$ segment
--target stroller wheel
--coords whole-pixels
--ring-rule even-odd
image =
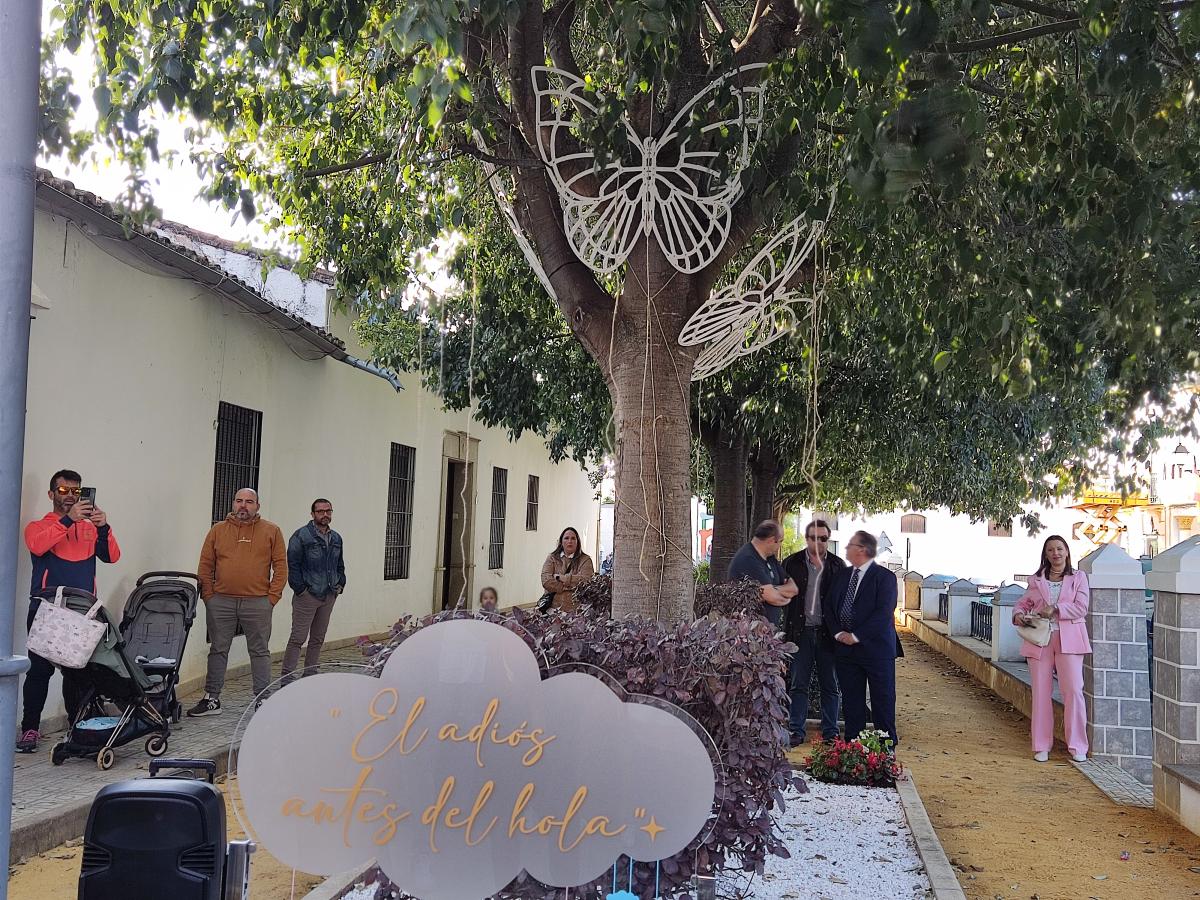
[[[180,723],[182,716],[183,708],[181,703],[176,702],[172,707],[170,716],[173,723],[176,724]]]
[[[58,766],[62,765],[68,755],[63,744],[60,743],[53,746],[51,750],[51,761],[53,765]]]
[[[168,743],[166,738],[161,735],[153,735],[145,742],[145,752],[152,757],[158,757],[164,754],[168,748]]]
[[[108,770],[112,768],[115,763],[115,753],[111,748],[107,748],[100,751],[97,756],[97,765],[100,770]]]

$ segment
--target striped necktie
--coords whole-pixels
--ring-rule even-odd
[[[849,631],[851,625],[853,609],[857,589],[860,580],[861,570],[856,567],[853,572],[845,595],[843,600],[840,618],[843,630]]]

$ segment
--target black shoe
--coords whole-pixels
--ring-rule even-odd
[[[793,749],[804,744],[805,742],[805,736],[799,736],[792,734],[794,735],[790,735],[789,745],[789,749]]]
[[[211,697],[206,694],[196,705],[187,711],[186,716],[191,717],[219,716],[222,712],[219,697]]]

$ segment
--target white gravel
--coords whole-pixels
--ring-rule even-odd
[[[736,896],[758,900],[779,900],[887,898],[897,900],[932,897],[932,891],[904,815],[898,794],[894,789],[839,786],[809,780],[809,794],[786,793],[786,810],[776,820],[792,858],[768,857],[764,876],[749,880],[724,879],[717,892],[724,897]],[[351,890],[342,900],[374,900],[374,886]]]
[[[797,900],[801,898],[925,898],[933,895],[895,789],[831,785],[810,779],[808,794],[786,794],[786,810],[777,820],[777,826],[782,833],[791,859],[768,856],[764,876],[754,878],[750,883],[729,881],[721,886],[719,893],[727,896],[733,893],[756,900]]]

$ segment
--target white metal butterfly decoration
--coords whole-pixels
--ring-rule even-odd
[[[792,288],[793,280],[816,246],[827,223],[800,216],[790,222],[758,252],[734,281],[716,292],[692,315],[681,331],[678,342],[682,346],[706,345],[696,360],[691,380],[698,381],[717,373],[740,358],[755,353],[794,330],[796,324],[795,303],[813,303],[813,292]]]
[[[672,266],[685,274],[700,271],[719,254],[729,235],[732,208],[742,193],[740,176],[761,133],[764,106],[763,87],[757,77],[763,64],[751,64],[717,78],[675,113],[660,137],[641,137],[624,115],[621,119],[633,160],[612,160],[597,168],[595,154],[578,143],[579,116],[598,115],[598,109],[584,80],[554,67],[533,67],[539,152],[562,203],[565,234],[577,256],[599,275],[612,272],[625,262],[640,236],[653,237]],[[732,166],[725,165],[729,154],[710,145],[716,134],[732,133],[737,141]],[[733,104],[719,105],[726,85],[731,89]],[[703,124],[695,130],[687,127],[698,113]],[[712,122],[718,109],[724,117]]]

